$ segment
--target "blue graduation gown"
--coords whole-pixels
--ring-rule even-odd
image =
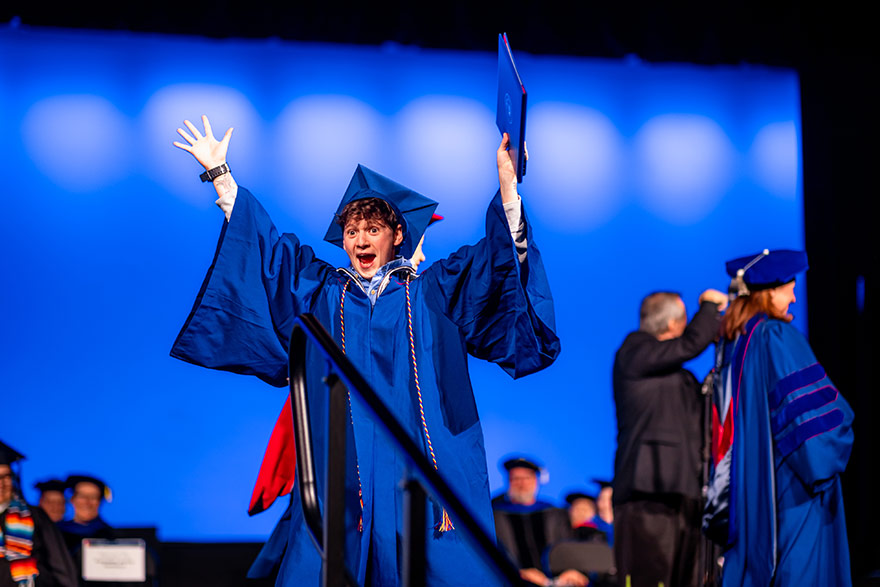
[[[732,363],[734,422],[730,484],[728,548],[725,554],[722,585],[851,585],[850,568],[840,478],[851,452],[853,411],[826,375],[802,334],[789,324],[760,315],[753,318],[737,341]]]
[[[391,273],[387,285],[373,307],[355,278],[318,258],[292,234],[279,235],[264,209],[246,189],[240,187],[233,212],[222,230],[215,256],[192,311],[171,351],[172,356],[206,367],[256,376],[278,387],[287,384],[287,346],[294,318],[305,311],[315,315],[339,343],[344,319],[345,352],[420,446],[427,448],[414,380],[408,329],[405,283],[409,284],[417,370],[426,421],[438,469],[490,535],[494,536],[483,437],[467,369],[467,354],[497,363],[514,378],[548,367],[559,353],[553,304],[540,254],[527,225],[528,259],[519,264],[498,193],[487,211],[486,237],[429,266],[416,280],[406,268]],[[392,585],[400,583],[399,543],[402,532],[402,494],[398,488],[406,463],[365,414],[365,408],[353,397],[351,408],[347,522],[350,527],[346,552],[350,569],[361,584]],[[290,505],[252,572],[267,572],[282,553],[278,585],[319,583],[321,563],[305,527],[297,488],[293,489]],[[492,583],[458,529],[439,535],[428,529],[428,580],[431,585]],[[323,482],[326,403],[320,380],[327,368],[314,350],[309,353],[310,409],[319,478]],[[358,486],[363,490],[363,531],[358,533]],[[442,509],[431,503],[428,510],[439,523]],[[345,288],[344,313],[340,309]]]

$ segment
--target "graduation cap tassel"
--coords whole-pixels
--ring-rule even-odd
[[[342,290],[340,302],[340,321],[341,343],[341,349],[344,355],[346,350],[345,343],[344,308],[345,295],[352,280],[349,278],[346,282]],[[358,494],[360,507],[360,511],[358,519],[358,532],[363,533],[363,514],[364,506],[362,486],[359,468],[359,463],[356,457],[356,468],[358,480]],[[352,412],[350,392],[347,391],[347,395],[350,420],[353,427],[353,416]]]
[[[441,533],[455,529],[452,522],[445,508],[443,508],[442,513],[442,521],[435,527]]]
[[[408,327],[408,331],[414,378],[419,406],[422,427],[424,432],[428,450],[435,470],[439,470],[428,429],[419,382],[414,342],[409,282],[410,281],[406,281],[405,285]],[[436,524],[434,528],[441,533],[453,530],[454,526],[444,507],[442,513],[441,521]]]
[[[735,297],[749,295],[751,293],[745,281],[745,274],[758,262],[770,254],[769,249],[764,249],[762,252],[757,254],[747,263],[742,267],[738,269],[732,279],[729,288],[729,295],[732,299]]]

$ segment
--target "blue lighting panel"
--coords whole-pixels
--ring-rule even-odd
[[[258,465],[286,392],[248,378],[200,369],[169,358],[168,352],[198,290],[223,220],[211,188],[198,182],[199,166],[171,144],[182,121],[208,114],[217,134],[235,126],[228,159],[239,183],[257,193],[281,230],[295,232],[323,257],[344,264],[342,252],[320,240],[354,167],[360,162],[438,200],[446,220],[431,228],[425,247],[429,262],[481,237],[485,207],[497,187],[495,110],[496,54],[427,50],[390,45],[378,48],[18,28],[0,28],[0,157],[6,171],[1,245],[5,252],[0,303],[8,310],[0,336],[0,389],[29,410],[24,425],[3,431],[3,440],[29,455],[24,470],[27,491],[40,478],[87,470],[108,480],[116,497],[104,513],[111,525],[158,525],[165,540],[241,540],[265,538],[281,511],[279,506],[251,519],[245,512]],[[514,382],[495,366],[472,361],[472,376],[485,433],[492,490],[504,486],[497,463],[505,454],[522,451],[541,457],[551,475],[541,494],[554,500],[593,477],[611,477],[616,435],[610,373],[614,352],[628,331],[637,327],[639,299],[657,288],[681,291],[691,313],[703,288],[726,288],[723,261],[767,247],[803,248],[799,93],[795,72],[771,68],[661,65],[516,54],[518,67],[529,84],[529,174],[520,188],[552,285],[563,352],[554,367]],[[799,283],[796,325],[805,328],[804,287]],[[691,365],[700,378],[711,362],[706,354]]]

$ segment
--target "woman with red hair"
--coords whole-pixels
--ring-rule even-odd
[[[853,412],[818,363],[805,337],[791,325],[790,305],[795,302],[795,276],[808,268],[806,254],[799,251],[766,251],[727,262],[733,299],[723,319],[721,336],[716,355],[713,424],[713,476],[709,491],[704,531],[725,547],[722,585],[850,585],[849,555],[844,518],[840,478],[851,452]]]

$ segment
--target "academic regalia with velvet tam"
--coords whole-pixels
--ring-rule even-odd
[[[840,478],[851,453],[853,412],[816,359],[805,337],[787,322],[759,314],[752,318],[735,340],[723,339],[717,348],[713,401],[713,466],[704,518],[704,532],[725,547],[722,584],[726,586],[810,585],[851,585],[849,557]],[[762,252],[727,262],[733,294],[744,295],[785,285],[808,268],[807,255],[801,251],[766,249]]]
[[[493,534],[483,437],[467,369],[467,354],[495,362],[514,378],[548,367],[559,353],[552,302],[540,254],[526,225],[528,248],[526,261],[519,263],[499,194],[489,206],[486,224],[487,236],[474,246],[467,246],[427,268],[418,278],[405,265],[388,274],[385,288],[372,306],[354,274],[321,261],[291,233],[279,236],[263,208],[247,190],[239,188],[232,215],[222,228],[216,254],[194,306],[171,352],[173,356],[202,366],[254,375],[276,386],[287,386],[287,347],[294,317],[305,312],[313,313],[340,344],[344,318],[345,352],[420,446],[427,447],[415,386],[408,333],[407,290],[408,283],[415,351],[424,412],[439,473],[453,486],[489,534]],[[347,559],[357,581],[391,586],[400,582],[399,540],[402,533],[402,494],[399,487],[406,463],[366,415],[364,407],[353,396],[349,434],[355,450],[349,451]],[[298,489],[293,490],[289,507],[253,570],[266,573],[283,552],[277,584],[290,585],[320,580],[320,560],[304,524]],[[428,541],[428,579],[431,584],[483,583],[483,566],[458,529],[438,534],[430,527]],[[323,497],[323,471],[326,431],[316,423],[326,421],[326,393],[320,392],[326,364],[312,348],[308,355],[309,398],[319,483],[318,494]],[[429,526],[440,522],[442,509],[431,503]],[[358,502],[358,486],[363,490],[363,514]],[[362,514],[363,532],[356,530]]]

